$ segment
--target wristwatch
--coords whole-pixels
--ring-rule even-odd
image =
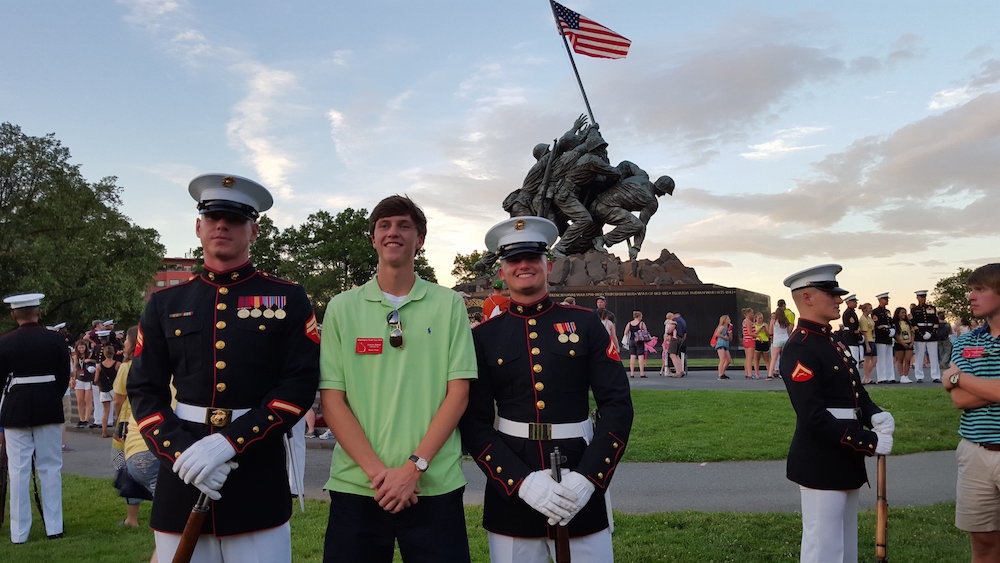
[[[950,376],[949,380],[951,384],[955,387],[959,387],[959,381],[961,372],[959,371]]]
[[[425,472],[428,467],[428,461],[425,459],[416,455],[411,455],[408,459],[416,465],[417,469],[421,472]]]

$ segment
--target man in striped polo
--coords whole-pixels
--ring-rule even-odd
[[[970,304],[974,318],[986,319],[979,328],[959,337],[952,352],[950,365],[943,375],[943,383],[957,408],[963,409],[959,431],[962,440],[957,449],[958,473],[956,514],[955,525],[960,529],[970,532],[974,562],[1000,561],[1000,480],[997,469],[1000,465],[1000,263],[991,263],[976,269],[968,280]]]

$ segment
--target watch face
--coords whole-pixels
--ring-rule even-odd
[[[950,376],[950,381],[952,385],[958,385],[959,377],[959,373],[954,374]]]

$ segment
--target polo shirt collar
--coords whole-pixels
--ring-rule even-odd
[[[382,290],[377,281],[377,277],[374,277],[362,287],[362,293],[364,298],[368,301],[386,302],[384,303],[392,308],[392,305],[385,297]],[[426,294],[429,283],[416,275],[414,284],[408,293],[404,302],[399,305],[402,306],[409,302],[418,300],[423,298]]]
[[[249,260],[237,268],[224,271],[217,271],[205,266],[201,276],[202,280],[213,285],[230,285],[241,282],[253,275],[257,271]]]
[[[512,298],[509,306],[508,313],[514,316],[525,318],[537,316],[544,313],[554,306],[554,303],[547,293],[544,297],[537,301],[528,304],[520,303]]]

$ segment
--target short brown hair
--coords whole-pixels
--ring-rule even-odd
[[[986,287],[992,289],[995,293],[1000,294],[1000,263],[990,263],[976,269],[970,276],[967,283],[969,287],[977,286]]]
[[[406,196],[394,195],[383,199],[378,203],[372,211],[369,217],[369,232],[370,236],[374,236],[376,222],[382,218],[398,216],[408,216],[414,223],[417,229],[418,235],[422,238],[426,238],[427,230],[427,219],[421,208],[414,203],[411,199]]]

